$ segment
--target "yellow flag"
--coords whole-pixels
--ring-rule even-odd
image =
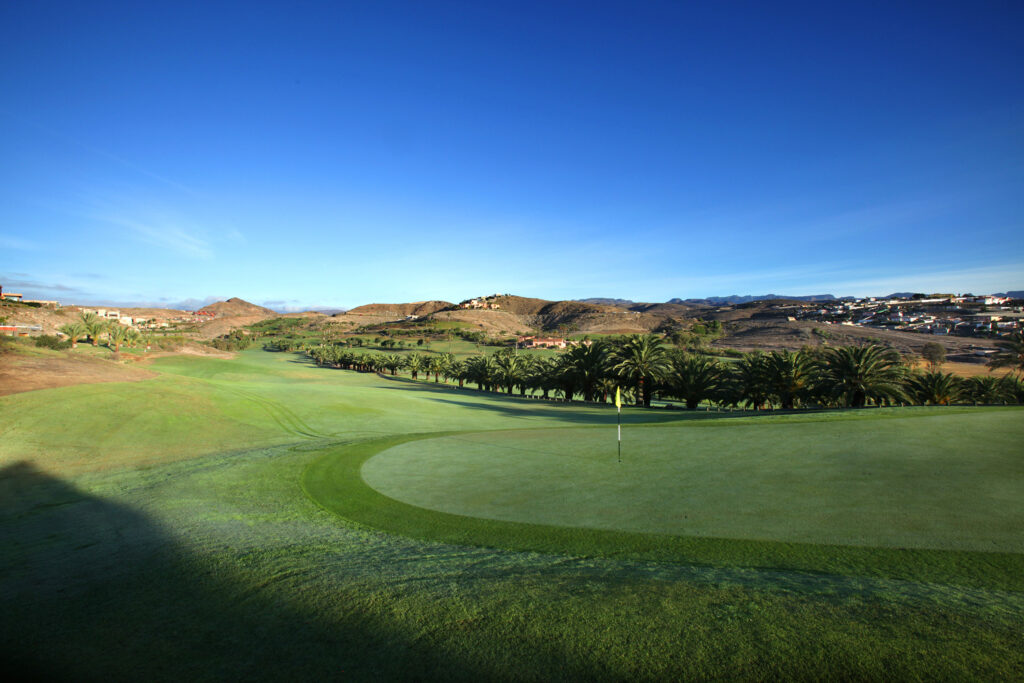
[[[621,408],[621,392],[619,387],[617,387],[616,390],[615,400],[615,404],[617,408]]]

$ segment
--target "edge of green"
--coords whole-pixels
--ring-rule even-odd
[[[788,570],[854,576],[872,576],[914,581],[948,583],[989,589],[1024,590],[1024,555],[994,552],[885,548],[652,534],[554,526],[483,519],[429,510],[395,500],[368,486],[360,474],[364,462],[382,451],[407,442],[466,433],[453,431],[393,436],[327,448],[303,470],[301,486],[307,495],[324,509],[354,523],[391,533],[426,541],[586,557],[594,556],[719,567],[740,567],[763,570]]]

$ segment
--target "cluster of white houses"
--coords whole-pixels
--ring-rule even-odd
[[[124,325],[135,326],[153,329],[158,328],[165,328],[178,323],[189,323],[196,322],[197,317],[201,316],[213,319],[217,315],[206,311],[196,311],[188,315],[165,318],[146,317],[122,315],[120,311],[114,309],[96,308],[83,308],[79,309],[82,314],[93,314],[101,318],[118,322]]]
[[[492,300],[499,295],[495,294],[487,297],[482,297],[470,299],[459,303],[458,307],[462,309],[478,309],[499,310],[501,305]]]
[[[959,296],[900,299],[882,299],[870,298],[832,302],[822,305],[792,307],[791,319],[816,320],[827,323],[876,327],[929,334],[970,336],[1008,333],[1020,330],[1024,321],[1024,308],[1010,297],[990,296]]]
[[[552,349],[561,350],[582,345],[589,346],[593,342],[590,340],[568,340],[563,338],[549,337],[521,336],[516,337],[516,347],[526,349]]]

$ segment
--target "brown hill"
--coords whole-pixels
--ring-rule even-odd
[[[317,311],[303,311],[301,312],[294,312],[281,315],[280,317],[287,318],[304,318],[317,319],[317,320],[328,317],[325,313]]]
[[[514,296],[491,297],[486,301],[499,305],[498,309],[461,309],[436,313],[429,317],[439,320],[452,320],[474,324],[490,334],[531,333],[545,332],[560,334],[633,334],[674,327],[687,317],[692,317],[692,308],[685,306],[671,307],[651,313],[629,310],[619,306],[575,301],[552,301]]]
[[[536,315],[545,307],[555,303],[549,300],[540,299],[507,295],[492,297],[487,299],[488,303],[492,303],[498,305],[500,310],[510,313],[520,315]]]
[[[255,316],[274,317],[279,315],[270,309],[253,304],[236,297],[234,297],[226,301],[213,303],[198,310],[201,312],[214,313],[218,318],[240,316]]]
[[[236,315],[214,318],[214,319],[202,324],[198,328],[198,337],[202,339],[213,339],[227,334],[237,329],[260,322],[270,317],[276,317],[275,313],[268,316],[269,315],[263,314],[257,315]]]
[[[440,311],[429,316],[430,320],[460,322],[470,324],[489,335],[496,336],[518,334],[528,334],[536,331],[533,326],[528,320],[531,316],[524,316],[499,310],[492,310],[457,309]]]
[[[627,310],[654,315],[658,315],[672,317],[694,317],[707,307],[694,305],[667,303],[638,303],[629,306]]]
[[[375,303],[356,307],[343,314],[338,314],[339,317],[349,314],[389,317],[404,317],[409,315],[424,316],[455,306],[454,304],[444,301],[431,300],[408,303]]]

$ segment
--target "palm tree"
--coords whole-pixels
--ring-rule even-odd
[[[459,384],[459,388],[462,388],[466,379],[465,374],[466,367],[464,362],[452,360],[451,362],[447,364],[445,371],[445,376],[446,384],[448,379],[458,380]]]
[[[119,354],[120,346],[128,340],[130,335],[130,328],[116,323],[111,325],[107,329],[108,339],[108,343],[114,343],[114,352]]]
[[[742,359],[730,367],[728,383],[723,387],[728,393],[728,399],[738,404],[744,402],[755,410],[760,410],[770,399],[769,380],[768,357],[760,352],[754,352],[749,354],[745,354]]]
[[[722,379],[722,370],[717,362],[704,356],[676,352],[670,354],[671,369],[665,380],[670,394],[685,401],[688,410],[695,410],[701,401],[715,396]]]
[[[968,379],[962,383],[962,392],[967,398],[975,403],[984,404],[993,404],[1003,402],[1009,399],[1012,400],[1012,386],[1008,376],[1001,378],[990,376],[979,376]]]
[[[420,353],[413,353],[407,358],[406,365],[411,374],[412,379],[418,379],[418,374],[426,369],[426,360]]]
[[[522,372],[519,384],[519,391],[521,396],[525,396],[528,389],[533,389],[533,379],[539,359],[538,357],[530,355],[520,355],[522,366]]]
[[[988,363],[989,369],[994,369],[1002,367],[1009,367],[1016,371],[1024,372],[1024,330],[1010,334],[1007,338],[997,341],[996,344],[1000,350],[994,354]]]
[[[532,390],[541,390],[543,399],[548,399],[549,392],[557,388],[557,381],[559,368],[556,359],[551,357],[535,357],[530,366],[527,378],[528,387]]]
[[[78,321],[63,325],[58,330],[67,336],[68,336],[71,343],[72,348],[76,348],[79,339],[87,335],[88,331],[84,323]]]
[[[570,349],[563,357],[566,371],[574,373],[576,384],[584,395],[584,401],[590,402],[594,400],[594,396],[600,382],[608,373],[608,352],[607,345],[600,341],[587,344],[579,344]]]
[[[906,371],[897,352],[875,344],[828,349],[821,365],[823,373],[823,382],[827,387],[829,395],[833,398],[841,400],[850,407],[863,408],[868,400],[906,400],[904,388]]]
[[[607,403],[611,394],[613,394],[618,387],[618,379],[613,376],[605,376],[598,382],[597,387],[601,394],[601,403]]]
[[[439,380],[439,375],[446,370],[448,362],[446,358],[438,355],[439,356],[432,356],[427,359],[427,371],[434,374],[434,381],[436,384]]]
[[[105,332],[108,324],[94,313],[85,313],[81,315],[81,322],[85,327],[91,342],[94,347],[98,346],[99,336]]]
[[[522,356],[508,351],[502,351],[495,355],[494,359],[498,380],[501,385],[505,386],[508,394],[512,394],[514,386],[525,383],[527,374],[527,369]]]
[[[454,355],[448,351],[440,355],[441,363],[441,368],[440,373],[444,378],[446,384],[449,377],[448,369],[455,361]],[[435,374],[435,381],[437,381],[437,374]]]
[[[137,329],[129,327],[126,342],[130,346],[136,346],[140,343],[142,339],[142,335]]]
[[[1018,403],[1024,403],[1024,380],[1018,376],[1014,375],[1007,375],[1004,379],[1006,383],[1006,390],[1009,400]]]
[[[554,373],[551,378],[552,385],[552,389],[561,394],[563,399],[568,402],[572,401],[574,396],[578,391],[576,371],[568,361],[566,356],[559,356],[554,363]]]
[[[817,379],[816,367],[811,357],[804,352],[774,351],[768,355],[766,360],[767,386],[771,394],[776,397],[784,410],[794,410],[797,401],[808,399]]]
[[[396,354],[390,354],[385,356],[383,360],[385,366],[390,372],[392,376],[396,376],[398,370],[403,366],[405,362],[403,358]]]
[[[668,368],[667,356],[661,339],[653,335],[635,335],[627,340],[616,356],[614,369],[623,379],[637,387],[637,399],[645,407],[650,407],[654,384],[663,378]]]
[[[943,373],[939,371],[932,371],[912,376],[909,382],[910,389],[921,404],[942,405],[949,405],[959,399],[962,393],[961,379],[950,373]]]
[[[476,383],[479,390],[489,390],[491,381],[491,362],[489,356],[477,356],[469,358],[465,362],[465,376],[467,381]]]

